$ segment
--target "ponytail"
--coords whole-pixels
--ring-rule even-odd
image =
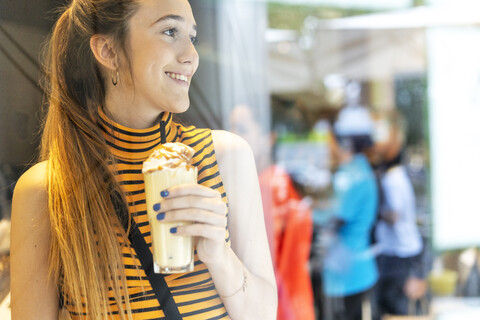
[[[77,314],[86,314],[93,319],[105,319],[114,312],[119,314],[122,319],[131,319],[131,310],[128,299],[126,279],[122,256],[122,250],[129,242],[116,214],[111,198],[114,193],[121,194],[125,202],[125,197],[108,166],[111,156],[98,125],[98,108],[103,105],[105,94],[104,82],[89,45],[90,37],[96,33],[112,34],[123,47],[127,23],[135,8],[133,1],[75,0],[62,14],[54,27],[46,52],[46,89],[48,101],[48,111],[44,124],[41,147],[41,160],[47,160],[48,202],[51,227],[50,276],[59,283],[59,289],[65,304]],[[109,288],[112,288],[114,304],[109,301]]]

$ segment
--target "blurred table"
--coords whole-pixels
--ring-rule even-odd
[[[10,294],[6,294],[8,295],[1,301],[0,302],[0,319],[5,320],[9,320],[11,319],[10,300]]]
[[[10,285],[10,257],[8,254],[0,255],[0,319],[5,320],[10,319],[10,301],[9,297]]]
[[[432,301],[431,308],[436,320],[476,320],[480,319],[480,297],[435,297]]]
[[[0,255],[0,302],[4,300],[5,296],[6,297],[10,290],[10,256],[7,254],[3,254],[5,255]]]

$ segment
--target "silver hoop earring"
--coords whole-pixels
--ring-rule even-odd
[[[117,67],[115,71],[112,71],[111,80],[113,85],[115,86],[117,85],[119,76],[118,67]]]

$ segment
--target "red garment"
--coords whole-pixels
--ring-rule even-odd
[[[314,320],[314,303],[309,268],[309,259],[313,228],[311,209],[303,202],[294,187],[291,179],[286,171],[280,167],[273,165],[261,173],[259,178],[262,195],[266,224],[274,265],[279,297],[277,320]]]

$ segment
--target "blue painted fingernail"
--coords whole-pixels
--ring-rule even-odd
[[[159,211],[161,206],[160,205],[158,202],[157,205],[156,203],[153,207],[153,210],[158,211]]]
[[[163,213],[159,213],[157,216],[157,220],[163,220],[165,217],[165,213],[161,212]]]
[[[163,197],[167,197],[169,195],[169,191],[168,190],[165,190],[161,191],[160,195]]]
[[[172,233],[176,233],[177,231],[177,227],[174,227],[170,229],[171,234]]]

